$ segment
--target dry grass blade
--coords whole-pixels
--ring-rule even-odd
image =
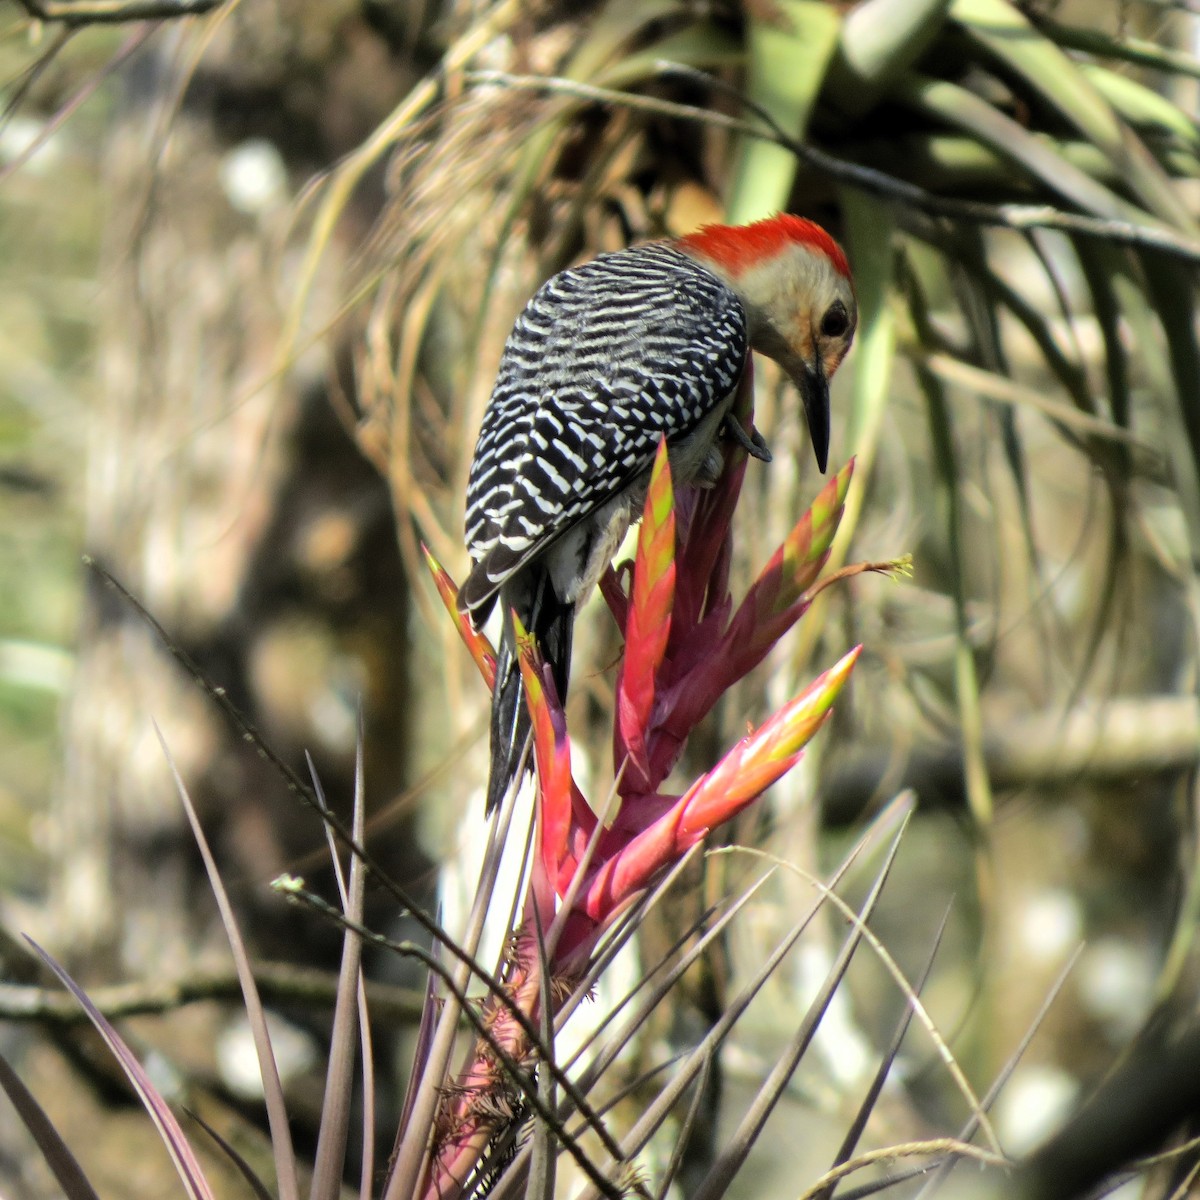
[[[147,26],[134,31],[114,54],[103,70],[97,72],[67,101],[59,109],[22,151],[9,158],[0,169],[0,183],[3,183],[28,162],[95,93],[106,79],[116,74],[150,38],[154,28]],[[66,43],[64,34],[55,50]]]
[[[581,1090],[574,1084],[545,1049],[539,1033],[525,1012],[511,1002],[501,981],[490,976],[461,950],[458,965],[452,972],[423,947],[410,942],[398,942],[353,922],[318,896],[304,888],[301,882],[287,876],[277,879],[273,886],[292,902],[305,905],[343,927],[351,927],[362,940],[421,962],[449,993],[439,1009],[439,1021],[451,1004],[457,1017],[464,1017],[534,1113],[550,1125],[587,1176],[595,1181],[603,1194],[617,1200],[619,1192],[596,1170],[576,1140],[549,1109],[543,1108],[524,1064],[514,1059],[495,1037],[477,1006],[457,979],[463,967],[487,983],[492,995],[502,998],[505,1014],[518,1024],[529,1041],[530,1050],[585,1119],[589,1130],[613,1153],[617,1146]],[[419,1126],[415,1102],[407,1111],[406,1120],[397,1137],[399,1150],[417,1140],[423,1144],[433,1131],[433,1122]],[[416,1090],[430,1086],[431,1074],[428,1053],[422,1061],[423,1073]],[[434,1088],[439,1099],[448,1086],[448,1075],[444,1074]],[[396,1188],[394,1171],[385,1189],[385,1196]],[[443,945],[453,945],[451,939],[443,933]]]
[[[0,113],[0,129],[4,128],[11,120],[37,83],[54,63],[73,35],[73,30],[63,27],[35,58],[15,75],[4,79],[5,102]]]
[[[4,1057],[0,1054],[0,1084],[41,1152],[46,1163],[68,1200],[100,1200],[72,1153],[43,1109]]]
[[[1079,434],[1096,437],[1138,450],[1147,468],[1158,467],[1159,459],[1156,449],[1120,426],[1099,417],[1095,417],[1054,399],[1035,389],[943,353],[914,349],[910,356],[944,382],[974,393],[988,400],[1008,406],[1028,408]]]
[[[92,1005],[86,994],[54,959],[31,939],[27,939],[36,953],[84,1008],[94,1026],[130,1081],[154,1123],[188,1195],[193,1200],[215,1200],[198,1161],[183,1131],[166,1102],[132,1051],[110,1023]]]
[[[202,15],[221,5],[226,0],[64,0],[19,0],[20,5],[33,17],[40,21],[61,22],[70,27],[88,25],[175,20],[190,16]]]
[[[464,77],[470,84],[502,83],[509,87],[540,92],[563,92],[599,102],[680,119],[778,143],[822,175],[918,212],[980,226],[1017,230],[1054,229],[1116,245],[1156,250],[1187,263],[1200,263],[1200,241],[1165,227],[1068,211],[1046,203],[991,203],[943,195],[872,166],[849,159],[796,140],[770,122],[768,116],[741,93],[731,89],[742,104],[766,124],[765,128],[743,119],[700,106],[624,92],[549,76],[534,76],[492,70],[467,72]],[[727,93],[731,90],[705,74],[665,60],[657,64],[664,76],[679,76],[704,82],[708,87]]]
[[[234,1165],[247,1183],[257,1200],[273,1200],[272,1194],[240,1152],[210,1124],[196,1112],[187,1109],[189,1117],[196,1122]]]
[[[906,821],[897,833],[855,921],[824,982],[808,1008],[789,1045],[780,1056],[731,1140],[693,1195],[693,1200],[718,1200],[725,1195],[762,1131],[766,1122],[795,1071],[846,972],[866,930],[866,922],[877,904],[892,868],[907,826]]]
[[[799,918],[724,1010],[699,1044],[683,1062],[675,1076],[647,1108],[622,1142],[622,1154],[616,1161],[628,1161],[638,1154],[674,1109],[703,1068],[706,1060],[717,1052],[748,1007],[786,958],[823,904],[825,897],[819,897],[805,914]],[[879,836],[898,819],[899,827],[893,836],[892,855],[902,836],[912,810],[911,800],[896,801],[880,815],[842,862],[830,883],[836,884],[860,855],[876,842]],[[594,1192],[585,1190],[578,1200],[593,1200]]]
[[[299,1200],[296,1163],[285,1100],[267,1026],[265,1010],[258,992],[247,952],[220,874],[186,787],[160,729],[155,724],[155,731],[173,776],[178,794],[205,866],[242,986],[246,1013],[254,1039],[271,1135],[272,1148],[281,1200]]]
[[[850,1161],[896,1059],[916,1009],[907,1003],[889,1044],[882,1055],[874,1076],[845,1135],[831,1166],[831,1171],[837,1171]],[[913,996],[918,998],[926,985],[951,914],[952,907],[948,906],[936,931],[929,955],[920,976],[913,984]],[[813,1200],[831,1200],[833,1189],[832,1184],[825,1190],[812,1189]]]
[[[709,1100],[708,1089],[714,1063],[714,1056],[710,1054],[705,1057],[695,1082],[694,1093],[687,1112],[680,1123],[671,1155],[664,1169],[654,1200],[667,1200],[668,1194],[691,1140],[691,1135],[703,1107]]]
[[[910,1143],[903,1143],[867,1152],[829,1171],[800,1196],[799,1200],[813,1200],[826,1193],[842,1179],[865,1167],[905,1157],[934,1157],[969,1158],[988,1166],[997,1167],[1009,1167],[1011,1162],[1001,1155],[983,1150],[971,1144],[948,1138],[940,1138]],[[865,1196],[895,1186],[898,1180],[889,1180],[846,1195],[845,1200],[849,1200],[850,1195]]]
[[[793,864],[764,855],[759,851],[740,849],[739,853],[765,857],[802,878],[820,893],[853,926],[872,949],[910,1005],[920,1024],[929,1036],[961,1095],[988,1138],[994,1152],[1000,1153],[999,1142],[985,1116],[985,1106],[978,1098],[913,986],[907,979],[895,959],[870,928],[862,924],[860,918],[828,884]]]
[[[323,182],[324,194],[310,235],[308,249],[299,270],[294,302],[279,342],[280,371],[296,350],[305,311],[321,259],[354,192],[366,173],[388,153],[402,134],[436,99],[447,75],[457,73],[518,14],[520,7],[514,0],[502,0],[485,13],[443,56],[437,72],[421,81],[387,119],[381,123],[355,152],[345,158]]]
[[[1073,952],[1048,991],[1020,1041],[981,1100],[980,1110],[989,1111],[1041,1027],[1051,1007],[1060,994],[1068,978],[1078,962],[1083,950],[1081,945]],[[953,1168],[955,1160],[950,1159],[938,1169],[918,1194],[916,1200],[922,1200],[933,1193]],[[973,1137],[978,1127],[978,1117],[974,1112],[960,1131],[958,1137],[960,1141],[967,1142]]]
[[[358,1019],[362,987],[361,964],[362,941],[348,924],[343,933],[343,947],[318,1139],[309,1200],[335,1200],[340,1192],[352,1106],[354,1065],[359,1038]],[[351,857],[349,882],[345,881],[331,831],[326,827],[330,853],[335,865],[343,909],[349,923],[360,924],[363,916],[365,870],[360,858]],[[363,725],[361,709],[358,720],[353,808],[351,832],[356,843],[363,841],[365,803],[363,765]],[[324,798],[314,771],[314,785],[322,802]]]

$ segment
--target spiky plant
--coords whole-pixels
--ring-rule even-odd
[[[617,783],[599,814],[588,805],[571,775],[570,734],[551,679],[527,637],[521,645],[521,665],[534,726],[536,800],[522,908],[496,977],[478,963],[473,952],[422,918],[441,944],[435,957],[411,945],[389,944],[396,953],[418,955],[432,970],[413,1076],[391,1159],[378,1190],[372,1145],[369,1014],[360,970],[363,939],[390,944],[361,926],[368,855],[363,851],[361,756],[353,827],[346,831],[325,814],[353,855],[347,880],[331,833],[346,932],[326,1090],[309,1195],[320,1200],[340,1195],[349,1132],[356,1042],[360,1044],[366,1117],[360,1197],[448,1199],[469,1195],[551,1195],[559,1156],[568,1155],[593,1192],[616,1197],[638,1177],[638,1156],[691,1090],[698,1095],[723,1041],[826,900],[852,923],[838,958],[736,1135],[700,1184],[700,1195],[726,1194],[811,1041],[859,943],[866,936],[895,974],[914,1011],[927,1021],[921,1001],[865,926],[888,872],[884,864],[857,916],[826,884],[702,1043],[654,1085],[655,1096],[631,1127],[617,1132],[595,1098],[636,1031],[656,1008],[669,1001],[687,965],[738,916],[758,882],[738,896],[720,897],[697,929],[698,945],[661,963],[619,1004],[616,1026],[596,1034],[583,1055],[560,1061],[555,1035],[611,965],[613,956],[692,852],[790,770],[826,719],[859,654],[854,650],[735,746],[679,795],[662,790],[695,725],[808,611],[816,595],[838,575],[903,569],[904,563],[863,564],[817,582],[841,518],[853,468],[845,467],[822,491],[736,608],[729,593],[730,523],[745,471],[745,452],[732,446],[721,483],[712,491],[674,496],[664,442],[655,461],[627,591],[611,571],[604,592],[625,640],[612,729]],[[229,933],[257,1045],[276,1165],[275,1194],[298,1197],[300,1176],[265,1014],[225,888],[181,779],[175,777]],[[190,1197],[213,1195],[188,1136],[118,1033],[60,966],[42,955],[87,1011],[146,1105]],[[94,1194],[69,1149],[15,1075],[5,1067],[0,1079],[71,1200]],[[827,1179],[816,1183],[813,1195],[877,1158],[852,1156],[895,1049],[885,1057]],[[432,562],[439,590],[486,682],[495,675],[492,649],[458,612],[453,582]],[[945,1138],[895,1148],[891,1156],[991,1155]],[[464,1064],[455,1067],[452,1052],[464,1016],[475,1034]],[[245,1160],[221,1141],[257,1195],[273,1194]],[[298,880],[286,879],[279,889],[294,900],[325,908]],[[682,1156],[676,1151],[656,1187],[668,1187]],[[506,810],[495,835],[520,838]],[[494,898],[485,879],[479,905],[485,911]],[[964,1083],[980,1126],[987,1117]],[[486,984],[481,1002],[469,998],[468,987]]]

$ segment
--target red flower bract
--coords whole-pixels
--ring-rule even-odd
[[[604,831],[583,879],[576,881],[581,852],[596,825],[570,775],[569,741],[561,705],[531,643],[521,643],[521,664],[533,721],[538,780],[539,860],[535,868],[553,882],[560,898],[575,884],[572,918],[556,949],[560,962],[574,965],[587,956],[614,915],[713,828],[732,818],[796,763],[805,744],[823,722],[859,654],[854,650],[758,730],[745,738],[680,797],[659,791],[693,729],[723,693],[757,664],[808,607],[804,589],[815,580],[828,555],[852,473],[852,463],[833,478],[782,545],[735,613],[727,588],[730,523],[744,469],[744,456],[729,464],[715,490],[687,492],[675,503],[666,448],[662,445],[651,474],[628,592],[622,591],[615,571],[604,580],[604,593],[625,634],[625,651],[617,682],[613,741],[618,812]]]

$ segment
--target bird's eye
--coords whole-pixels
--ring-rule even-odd
[[[821,332],[824,337],[837,338],[846,333],[850,323],[848,314],[845,307],[841,301],[836,301],[826,312],[821,323]]]

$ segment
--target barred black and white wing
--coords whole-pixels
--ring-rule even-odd
[[[662,435],[675,445],[732,395],[744,372],[748,351],[746,316],[740,300],[724,283],[687,256],[665,244],[653,244],[607,255],[554,276],[537,292],[518,319],[507,342],[476,448],[467,497],[466,542],[474,567],[460,594],[460,604],[478,620],[487,615],[501,586],[558,539],[617,496],[649,468]]]

